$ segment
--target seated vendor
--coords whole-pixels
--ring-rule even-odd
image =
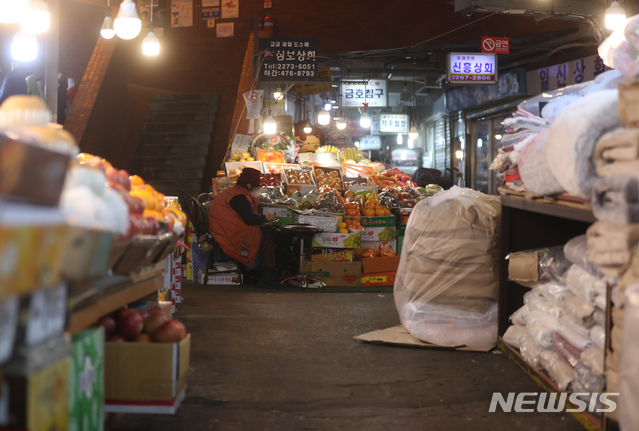
[[[256,197],[260,192],[260,172],[256,169],[245,167],[238,179],[236,185],[225,190],[216,196],[211,204],[209,212],[209,230],[225,254],[253,269],[257,267],[259,262],[260,272],[258,286],[276,288],[281,286],[276,276],[276,258],[273,238],[267,233],[263,233],[260,226],[275,219],[276,215],[269,213],[263,215],[257,214],[259,201]]]

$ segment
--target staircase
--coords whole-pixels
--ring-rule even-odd
[[[132,173],[138,174],[149,184],[165,195],[177,196],[180,189],[194,196],[200,193],[209,150],[217,116],[219,96],[215,94],[156,94],[152,96],[145,124],[133,163]]]

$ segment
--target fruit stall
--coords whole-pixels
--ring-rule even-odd
[[[0,106],[0,427],[33,430],[68,429],[103,430],[105,412],[174,412],[184,392],[190,347],[190,337],[181,323],[173,318],[175,295],[172,271],[181,254],[178,244],[185,231],[186,217],[176,199],[162,195],[142,179],[116,167],[103,158],[80,152],[72,135],[48,121],[52,116],[40,98],[29,96],[12,96]],[[139,369],[143,355],[153,356],[153,366]]]
[[[275,225],[309,224],[323,229],[313,239],[305,260],[305,273],[324,282],[328,286],[392,286],[398,266],[404,232],[412,209],[418,201],[441,190],[437,184],[419,188],[407,174],[396,168],[386,170],[383,163],[371,161],[365,153],[353,147],[339,148],[329,145],[319,147],[313,152],[299,152],[300,146],[284,132],[271,135],[256,135],[242,154],[233,152],[225,163],[225,167],[212,182],[212,195],[216,194],[235,183],[243,168],[251,167],[262,171],[260,206],[261,213],[274,213],[278,218]],[[294,273],[295,269],[286,267],[286,261],[295,254],[288,253],[291,241],[285,241],[278,255],[283,257],[279,267],[281,271]],[[244,162],[237,160],[240,155]]]

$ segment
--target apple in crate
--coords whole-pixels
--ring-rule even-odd
[[[143,319],[139,313],[126,308],[122,308],[116,314],[116,321],[118,334],[122,336],[125,340],[130,340],[136,337],[140,333],[142,332],[143,326]]]
[[[178,342],[186,337],[186,330],[183,324],[176,320],[171,320],[158,328],[152,335],[153,341],[158,342]]]
[[[149,310],[149,314],[147,318],[144,319],[144,332],[148,334],[152,334],[159,328],[165,324],[170,320],[164,311],[160,308],[156,309]]]
[[[151,336],[145,333],[141,333],[137,335],[133,340],[135,342],[145,343],[152,342]]]
[[[109,336],[115,333],[116,329],[116,323],[114,319],[110,316],[103,316],[100,320],[99,318],[98,324],[104,328],[104,332],[106,336]]]

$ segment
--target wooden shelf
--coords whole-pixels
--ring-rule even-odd
[[[519,366],[544,390],[549,393],[560,393],[561,391],[545,372],[536,370],[527,363],[521,355],[518,350],[509,345],[503,341],[502,337],[499,337],[497,347]],[[602,419],[596,417],[588,412],[570,412],[588,431],[601,431],[603,427]],[[576,407],[567,401],[566,408],[574,408]]]
[[[99,318],[128,304],[144,297],[163,287],[163,281],[162,266],[153,266],[129,277],[107,277],[98,281],[103,288],[100,293],[89,302],[80,304],[70,313],[67,331],[73,335],[96,323]]]
[[[523,197],[511,196],[501,196],[503,206],[552,216],[589,223],[594,223],[596,220],[589,205],[558,200],[554,201],[531,199]]]

